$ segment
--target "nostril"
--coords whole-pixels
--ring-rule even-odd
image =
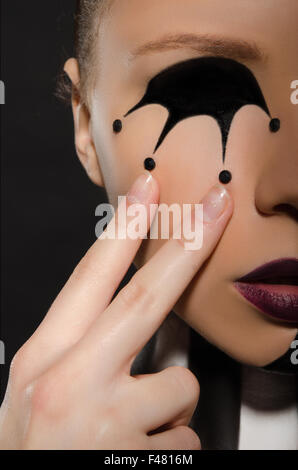
[[[274,205],[274,210],[278,212],[284,212],[298,222],[298,209],[292,205],[290,204],[282,203],[284,204],[279,204],[275,206]]]

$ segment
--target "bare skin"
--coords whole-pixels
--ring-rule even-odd
[[[199,398],[199,383],[191,371],[183,367],[170,367],[158,373],[134,376],[130,374],[131,366],[136,356],[162,323],[183,291],[217,245],[231,217],[234,205],[228,192],[222,186],[219,190],[218,213],[214,219],[204,223],[204,247],[196,251],[185,249],[183,239],[171,239],[137,273],[111,303],[113,295],[140,247],[142,239],[108,240],[100,238],[88,252],[79,264],[57,298],[40,326],[33,335],[17,353],[12,363],[8,388],[0,413],[0,449],[34,450],[41,449],[102,449],[106,450],[121,449],[160,449],[199,450],[201,446],[198,435],[188,426]],[[158,204],[160,190],[157,181],[146,173],[129,194],[128,207],[135,198],[148,208],[150,204]],[[208,200],[203,199],[202,203],[207,216]],[[120,223],[116,212],[116,227]]]

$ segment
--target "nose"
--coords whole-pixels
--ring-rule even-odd
[[[256,188],[255,199],[255,203],[258,211],[266,215],[272,215],[280,213],[284,213],[298,222],[298,150],[297,115],[296,120],[292,119],[291,123],[284,121],[283,126],[273,143],[272,148],[264,166]]]

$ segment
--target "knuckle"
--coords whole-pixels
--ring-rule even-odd
[[[52,395],[49,390],[53,388],[48,385],[50,385],[48,381],[43,377],[36,381],[32,387],[32,396],[31,400],[32,406],[32,410],[36,415],[36,413],[41,414],[47,413],[51,407]]]
[[[180,428],[182,439],[183,442],[186,447],[191,450],[201,450],[201,442],[199,436],[190,427],[186,426],[181,426],[178,428]]]
[[[56,421],[66,416],[68,408],[68,404],[70,403],[67,390],[62,388],[64,387],[53,378],[46,374],[35,381],[28,389],[30,391],[32,411],[33,416],[42,416],[42,417],[52,421]]]
[[[200,386],[198,381],[195,375],[188,369],[184,367],[180,366],[174,366],[169,368],[171,373],[173,374],[174,379],[178,385],[183,388],[184,394],[191,400],[198,400],[200,393]]]
[[[150,300],[150,293],[148,288],[141,279],[140,275],[134,275],[133,279],[129,283],[128,285],[124,287],[120,293],[120,299],[123,303],[126,308],[131,308],[135,305]]]
[[[125,426],[125,422],[122,423],[122,418],[124,422],[124,419],[121,414],[120,412],[119,414],[119,408],[116,407],[111,405],[106,405],[103,410],[102,404],[100,407],[100,413],[99,413],[101,417],[100,424],[101,428],[104,429],[106,434],[113,434],[114,431],[118,429],[123,429],[122,424]]]

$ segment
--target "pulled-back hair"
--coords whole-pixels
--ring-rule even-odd
[[[76,9],[74,19],[74,52],[79,64],[80,72],[80,76],[79,93],[84,104],[88,105],[88,92],[93,86],[95,77],[96,61],[96,38],[97,40],[100,24],[100,20],[110,4],[112,0],[76,0]],[[72,91],[72,85],[66,74],[62,72],[58,81],[57,95],[69,103]]]

